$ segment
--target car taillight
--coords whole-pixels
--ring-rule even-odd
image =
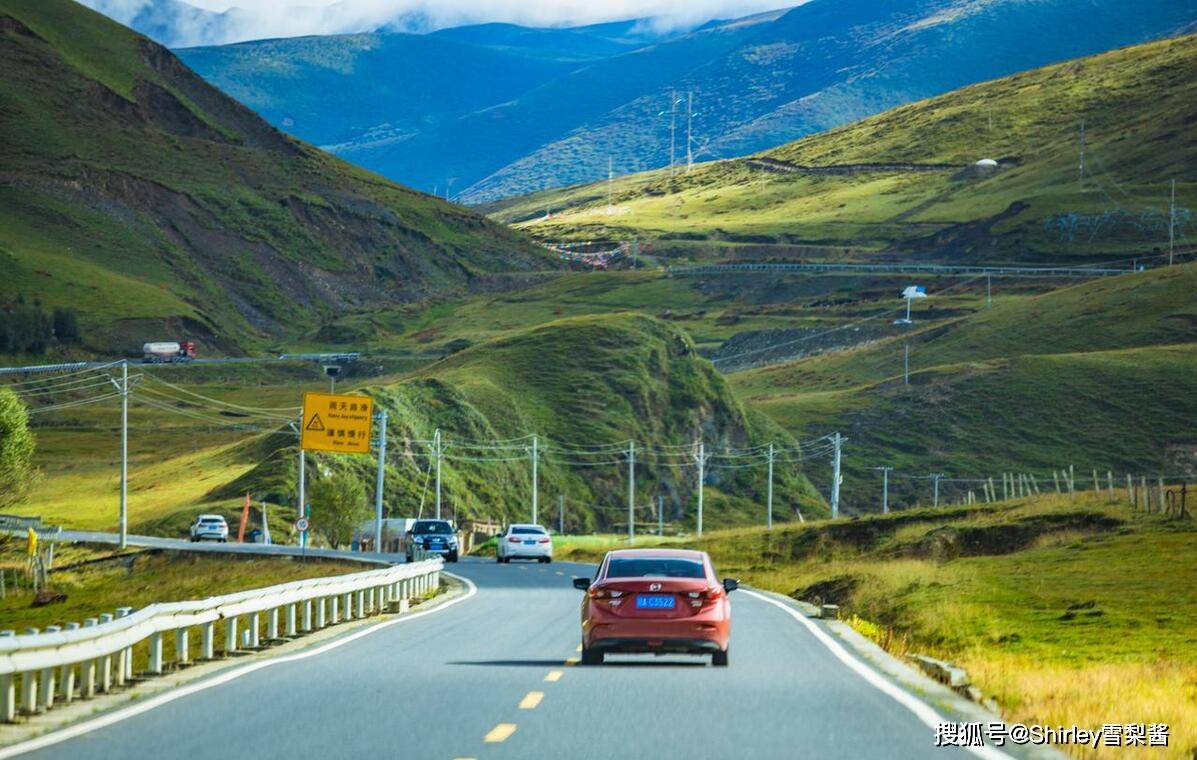
[[[508,538],[509,543],[517,543],[517,544],[521,542],[521,539],[515,536],[513,536]]]
[[[685,594],[692,607],[700,607],[704,604],[711,602],[720,598],[724,591],[718,587],[711,587],[701,591],[690,591]]]
[[[623,596],[625,592],[618,590],[600,588],[598,589],[593,589],[589,592],[592,599],[618,599]]]
[[[538,540],[540,544],[545,544],[550,543],[550,538],[546,537],[544,537]]]

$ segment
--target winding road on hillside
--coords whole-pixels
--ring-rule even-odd
[[[155,758],[415,758],[428,760],[526,758],[965,758],[967,751],[933,747],[934,729],[925,722],[935,711],[898,686],[906,705],[871,681],[885,677],[835,645],[816,622],[803,622],[787,605],[751,591],[735,592],[731,666],[714,669],[705,658],[611,656],[605,666],[585,667],[577,664],[579,594],[570,577],[593,574],[593,566],[571,563],[502,565],[469,557],[448,569],[466,581],[467,593],[436,609],[379,625],[370,635],[351,634],[345,644],[302,659],[290,658],[210,688],[195,691],[118,722],[30,752],[23,757],[126,760],[150,752]],[[856,661],[870,677],[847,665],[841,654]],[[981,757],[1008,757],[990,748]]]

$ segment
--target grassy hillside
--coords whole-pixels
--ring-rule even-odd
[[[125,350],[155,337],[197,337],[207,349],[244,347],[299,334],[334,314],[463,289],[492,271],[543,267],[543,257],[516,235],[473,214],[383,180],[285,136],[201,80],[162,47],[68,0],[4,0],[0,5],[0,64],[6,72],[0,87],[0,262],[6,275],[0,283],[0,305],[21,295],[79,309],[85,337],[94,350]]]
[[[677,241],[777,243],[922,253],[955,258],[1092,258],[1111,255],[1151,255],[1167,245],[1169,181],[1177,179],[1178,241],[1191,247],[1197,187],[1186,169],[1197,165],[1197,142],[1185,126],[1197,118],[1197,37],[1189,36],[1143,45],[1023,73],[918,102],[745,159],[701,165],[676,177],[660,171],[620,178],[613,184],[614,208],[608,211],[605,185],[582,186],[518,199],[489,208],[496,219],[511,221],[541,237],[585,239],[632,236]],[[1080,120],[1085,119],[1086,179],[1078,182]],[[997,170],[980,171],[970,166],[983,157],[1000,161]]]
[[[637,520],[656,523],[655,497],[664,497],[665,518],[673,531],[693,530],[696,477],[689,446],[700,434],[713,455],[774,441],[784,445],[791,438],[768,418],[743,406],[707,361],[697,356],[690,340],[676,328],[647,316],[625,314],[566,318],[484,342],[410,374],[373,381],[359,388],[390,412],[386,504],[389,515],[431,514],[433,500],[429,441],[438,427],[445,436],[443,474],[445,510],[454,517],[527,518],[530,504],[530,433],[538,434],[541,519],[555,519],[557,496],[566,496],[565,522],[569,530],[611,528],[626,519],[626,466],[622,441],[637,440]],[[174,405],[178,413],[143,405],[140,394],[160,403],[180,394],[148,380],[134,396],[131,415],[130,522],[135,530],[176,534],[199,509],[236,514],[246,490],[272,503],[271,520],[283,538],[294,511],[295,439],[227,409]],[[116,404],[69,408],[37,419],[38,462],[45,476],[19,510],[53,523],[98,529],[112,528],[117,508]],[[761,521],[766,487],[764,468],[723,468],[734,461],[716,459],[708,470],[704,517],[707,527]],[[298,406],[302,391],[328,387],[316,380],[256,376],[251,387],[238,369],[187,388],[228,403],[278,409]],[[777,472],[775,511],[778,521],[825,513],[827,506],[798,467],[788,466]],[[309,481],[346,468],[373,486],[374,458],[308,455]],[[95,452],[80,462],[79,450]],[[590,444],[616,444],[596,451]]]
[[[1049,480],[1051,470],[1072,464],[1082,473],[1115,471],[1120,479],[1128,472],[1183,472],[1193,440],[1190,426],[1175,423],[1197,412],[1192,367],[1197,366],[1197,326],[1190,295],[1197,280],[1197,263],[1086,283],[1036,296],[1010,298],[991,309],[853,349],[738,373],[730,377],[740,397],[799,436],[810,430],[840,429],[852,439],[846,465],[846,508],[868,511],[881,484],[873,466],[895,466],[895,502],[904,505],[928,499],[930,471],[971,478],[1009,471],[1031,471]],[[955,498],[980,484],[944,484],[944,498]],[[910,344],[911,384],[902,382],[904,346]]]
[[[922,509],[846,522],[823,522],[766,531],[758,528],[723,532],[681,544],[710,551],[719,573],[807,601],[836,603],[854,627],[898,655],[913,652],[944,658],[962,665],[982,691],[997,700],[1007,721],[1053,725],[1079,725],[1096,730],[1118,713],[1136,722],[1168,722],[1172,727],[1170,747],[1162,756],[1188,759],[1197,745],[1196,706],[1190,686],[1197,671],[1188,619],[1197,611],[1197,598],[1191,586],[1178,587],[1168,579],[1197,569],[1193,523],[1132,511],[1123,499],[1112,505],[1104,498],[1082,493],[1074,500],[1054,497],[1014,501],[971,509]],[[590,542],[562,555],[592,561],[610,547]],[[1059,747],[1080,757],[1124,757],[1113,748],[1092,753]]]

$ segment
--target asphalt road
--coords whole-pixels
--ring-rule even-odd
[[[973,757],[962,750],[933,747],[934,731],[904,706],[838,660],[812,633],[781,608],[743,592],[734,592],[731,665],[727,668],[710,667],[709,658],[617,656],[601,667],[576,666],[580,593],[571,587],[571,575],[590,575],[590,566],[564,563],[502,565],[469,558],[448,569],[476,583],[477,593],[443,609],[397,623],[305,659],[290,658],[214,687],[192,693],[119,722],[33,752],[26,757],[124,760],[149,753],[156,758],[406,758],[436,760],[522,758],[821,758],[846,760]]]

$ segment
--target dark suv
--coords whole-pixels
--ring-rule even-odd
[[[409,546],[413,548],[419,548],[428,553],[434,553],[442,555],[447,562],[457,562],[459,554],[458,538],[451,522],[446,520],[417,520],[408,532]]]

